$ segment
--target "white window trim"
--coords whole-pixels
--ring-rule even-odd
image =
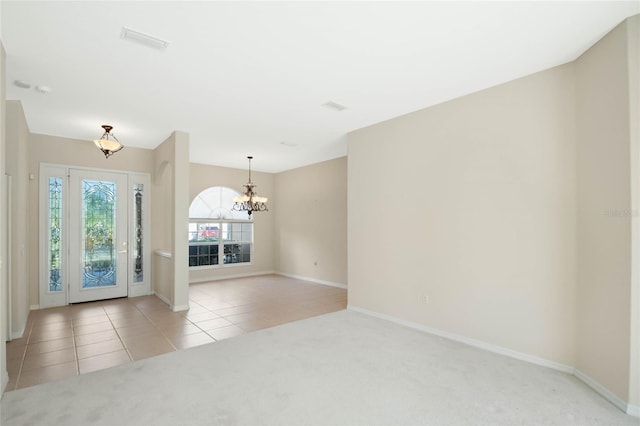
[[[243,241],[239,244],[250,244],[250,262],[228,263],[220,262],[224,257],[224,241],[218,241],[218,264],[214,265],[206,265],[188,266],[189,270],[207,270],[234,267],[249,266],[253,265],[255,244],[254,239],[253,218],[245,219],[215,217],[189,217],[189,224],[196,223],[216,223],[220,225],[220,230],[222,230],[222,224],[227,223],[248,223],[252,224],[251,241]],[[191,203],[190,210],[192,205],[205,193],[215,188],[221,188],[233,192],[237,196],[241,195],[238,192],[230,188],[219,185],[214,185],[199,192],[193,199]],[[200,244],[205,246],[206,242],[194,243],[194,245]],[[189,246],[192,246],[190,241]],[[216,210],[217,208],[211,209]]]
[[[217,242],[219,253],[219,263],[215,265],[205,265],[189,266],[189,270],[199,270],[216,269],[233,267],[248,266],[253,265],[254,253],[254,247],[255,245],[253,239],[254,231],[252,225],[252,241],[240,241],[239,244],[250,244],[250,262],[223,263],[225,262],[220,263],[220,258],[224,257],[223,248],[225,242],[221,240]],[[208,218],[201,218],[195,219],[189,218],[189,224],[194,223],[215,223],[221,225],[225,223],[247,223],[254,224],[253,220],[241,220],[237,219],[229,220],[214,219]],[[195,242],[194,245],[214,245],[213,242],[202,241],[204,242]],[[191,246],[192,242],[189,242],[189,246]]]

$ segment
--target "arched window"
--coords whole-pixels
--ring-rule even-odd
[[[240,194],[228,187],[215,186],[206,189],[197,195],[193,200],[189,209],[189,268],[218,267],[227,265],[250,264],[253,252],[253,221],[247,218],[246,212],[233,211],[233,199]]]
[[[241,195],[232,189],[225,187],[215,186],[206,189],[196,196],[192,202],[189,209],[189,218],[195,218],[243,220],[247,221],[247,216],[246,212],[234,211],[232,208],[234,204],[233,198]]]

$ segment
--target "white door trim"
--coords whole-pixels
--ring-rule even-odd
[[[130,261],[129,274],[129,287],[128,291],[129,297],[134,297],[152,294],[151,289],[151,259],[150,206],[151,182],[150,175],[145,173],[129,173],[129,184],[128,182],[130,206],[129,219],[131,225],[129,228],[129,257]],[[135,265],[137,254],[136,239],[137,241],[136,218],[137,213],[136,210],[135,195],[134,185],[141,185],[143,190],[142,195],[142,210],[141,214],[142,234],[142,274],[135,274]]]
[[[134,195],[133,184],[143,184],[144,192],[142,210],[143,243],[142,248],[143,270],[142,279],[134,283],[133,276],[132,263],[133,250],[129,250],[130,256],[128,270],[128,296],[132,297],[152,294],[151,285],[151,269],[150,265],[151,251],[150,214],[151,198],[151,175],[147,173],[97,168],[93,168],[47,163],[40,163],[39,172],[39,232],[40,237],[39,242],[39,309],[57,306],[63,306],[69,304],[69,266],[68,262],[69,252],[69,218],[69,175],[71,169],[82,171],[95,172],[117,173],[127,175],[127,187],[129,210],[129,223],[132,223],[133,207],[131,201]],[[49,253],[48,222],[49,177],[61,177],[63,185],[62,208],[64,212],[61,225],[63,229],[62,236],[62,260],[61,264],[63,289],[59,292],[49,292],[49,268],[48,259]],[[129,226],[129,241],[133,241],[133,226]]]
[[[68,224],[67,205],[68,201],[67,192],[64,188],[68,187],[68,168],[63,166],[41,164],[39,174],[39,230],[38,234],[42,236],[39,240],[39,308],[45,308],[64,305],[68,304],[67,291],[68,285],[67,272],[68,250],[67,234]],[[60,178],[62,182],[62,213],[60,226],[62,230],[61,235],[61,249],[60,278],[62,286],[60,291],[50,291],[49,282],[50,278],[49,269],[50,238],[48,234],[49,230],[49,178]]]

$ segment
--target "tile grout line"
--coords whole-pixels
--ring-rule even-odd
[[[16,380],[14,386],[14,390],[18,389],[18,387],[20,379],[22,372],[23,366],[28,348],[35,319],[34,320],[31,324],[30,323],[27,339],[27,343],[25,344],[24,351],[22,355],[16,378]],[[28,317],[27,320],[28,322]]]
[[[71,336],[74,350],[76,365],[76,375],[80,375],[79,362],[77,350],[76,338],[75,329],[74,325],[73,316],[70,311],[71,332]]]
[[[130,352],[125,343],[122,339],[122,337],[113,323],[112,319],[108,312],[105,311],[106,314],[113,329],[118,337],[118,339],[126,352],[128,357],[129,357],[129,362],[133,362],[133,358]],[[132,306],[139,312],[138,308],[134,305]]]
[[[24,364],[27,359],[27,352],[29,351],[29,347],[40,344],[56,340],[59,339],[42,340],[34,342],[31,341],[32,335],[37,322],[38,321],[34,319],[30,327],[30,330],[22,360],[19,373],[18,378],[16,382],[15,390],[23,388],[19,386],[19,379],[21,379],[23,375],[24,369]],[[44,366],[35,367],[31,370],[41,369],[56,366],[64,363],[57,363]],[[38,353],[32,356],[42,355],[44,353]],[[56,323],[54,322],[52,323],[44,323],[44,325]],[[48,351],[47,353],[57,351]],[[73,335],[73,327],[72,330],[72,337]],[[34,385],[24,386],[29,387]],[[71,323],[71,316],[69,320]],[[67,309],[64,310],[67,311]]]
[[[103,303],[101,303],[100,306],[107,317],[109,323],[114,331],[115,331],[120,341],[117,331],[114,326],[108,313],[105,309]],[[78,347],[76,343],[74,337],[74,346],[76,350],[76,355],[78,371],[78,375],[82,374],[79,367],[80,359],[77,351]],[[84,358],[82,359],[89,359],[115,352],[116,351],[111,351]],[[82,346],[90,346],[88,345],[103,343],[101,342],[92,343]],[[93,332],[95,333],[99,333],[103,331],[110,331],[108,330],[104,330],[100,331]],[[127,354],[131,362],[131,357],[127,350]],[[126,351],[126,347],[124,347],[124,344],[121,340],[121,343]],[[94,333],[88,333],[84,335],[89,335]],[[97,371],[101,369],[96,370],[91,371]],[[91,324],[85,324],[88,325],[93,325]],[[75,337],[75,330],[74,335]]]
[[[177,349],[173,344],[168,337],[164,335],[164,334],[148,316],[142,311],[140,311],[141,313],[145,318],[162,336],[165,340],[172,347],[174,352],[178,350]]]

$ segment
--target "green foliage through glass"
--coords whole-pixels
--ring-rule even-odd
[[[83,255],[84,269],[82,283],[82,288],[112,286],[116,284],[116,249],[114,238],[116,231],[116,183],[90,180],[83,180],[82,213]]]
[[[50,177],[49,180],[48,232],[49,236],[49,292],[62,292],[62,287],[61,267],[62,259],[62,243],[61,239],[62,233],[62,177]]]

